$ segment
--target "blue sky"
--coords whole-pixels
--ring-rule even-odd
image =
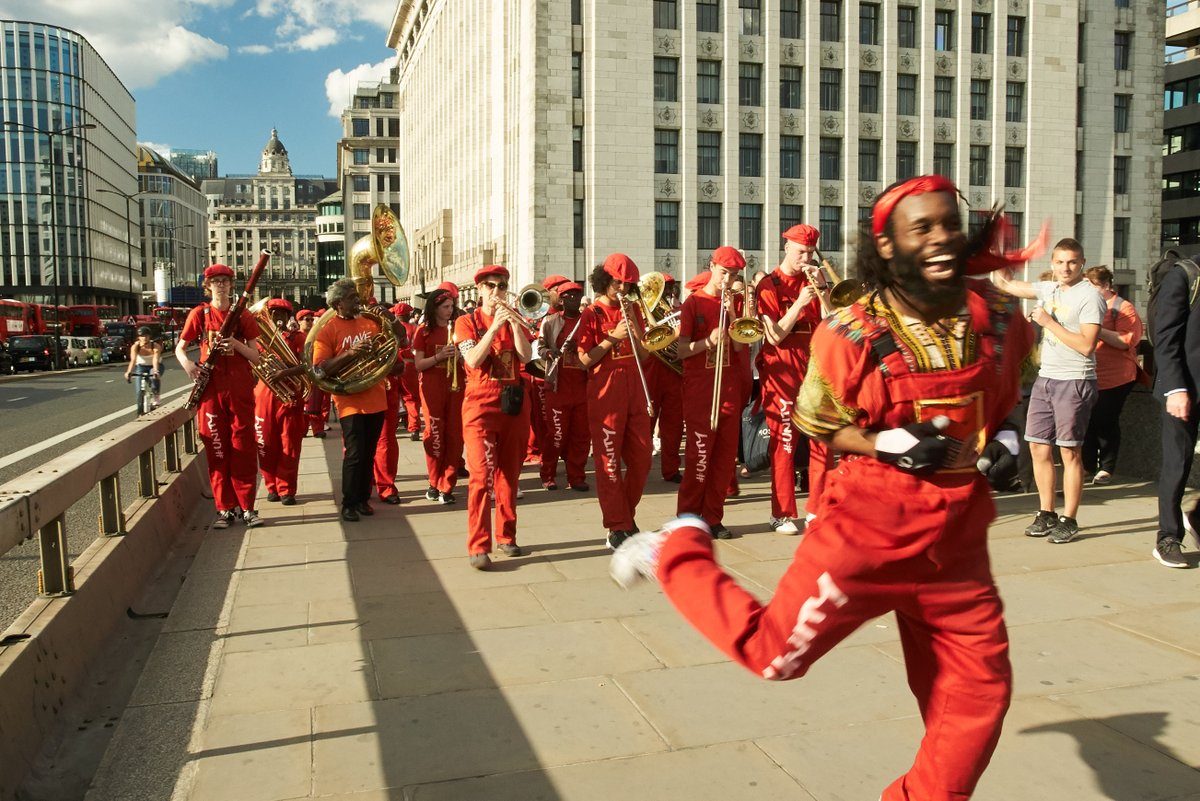
[[[386,32],[397,0],[0,0],[0,17],[31,20],[61,25],[84,33],[137,99],[138,140],[159,147],[214,149],[219,154],[221,174],[254,172],[272,127],[277,127],[296,173],[333,176],[340,123],[330,110],[340,110],[357,81],[382,78],[395,55],[385,45]]]

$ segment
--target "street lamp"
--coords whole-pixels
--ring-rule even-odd
[[[131,202],[144,192],[141,191],[130,194],[113,189],[98,189],[97,192],[117,195],[124,198],[126,202],[128,259],[130,306],[130,315],[137,314],[140,306],[133,290],[133,243],[131,209]]]
[[[58,241],[57,189],[55,165],[55,137],[75,136],[75,132],[96,129],[96,124],[78,123],[56,129],[45,129],[13,121],[5,121],[4,126],[10,129],[22,129],[46,135],[49,149],[51,222],[52,235],[51,252],[51,264],[53,272],[54,300],[56,315],[59,314],[59,284],[57,247]],[[56,335],[62,331],[61,319],[56,333],[55,362],[56,369],[61,368],[61,346]]]

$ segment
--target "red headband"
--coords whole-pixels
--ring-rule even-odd
[[[888,190],[874,204],[872,215],[872,234],[878,236],[883,233],[887,222],[898,203],[907,196],[943,191],[953,193],[957,198],[957,189],[953,182],[943,176],[934,174],[915,177]]]

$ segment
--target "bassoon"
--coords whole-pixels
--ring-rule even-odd
[[[233,333],[243,311],[250,300],[255,286],[266,267],[272,255],[272,251],[264,249],[246,281],[243,291],[231,308],[222,325],[218,335],[222,338],[227,338]],[[210,348],[198,366],[199,372],[192,389],[183,407],[192,411],[198,407],[211,378],[214,354]]]

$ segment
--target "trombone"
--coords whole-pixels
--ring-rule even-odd
[[[653,403],[648,385],[638,352],[642,337],[636,336],[632,318],[634,317],[626,307],[634,302],[632,294],[626,294],[622,291],[617,298],[623,321],[625,322],[635,364],[643,389],[646,400],[646,407],[650,418],[654,417]]]
[[[710,409],[710,431],[716,432],[718,426],[720,411],[721,383],[723,372],[723,363],[725,356],[726,329],[728,321],[728,315],[727,302],[733,297],[722,282],[720,293],[720,308],[716,330],[721,332],[716,347],[713,392]]]
[[[817,292],[823,318],[835,310],[855,303],[866,291],[866,285],[859,281],[839,278],[829,261],[823,257],[819,250],[814,249],[814,254],[819,261],[806,264],[803,269],[811,284]]]

